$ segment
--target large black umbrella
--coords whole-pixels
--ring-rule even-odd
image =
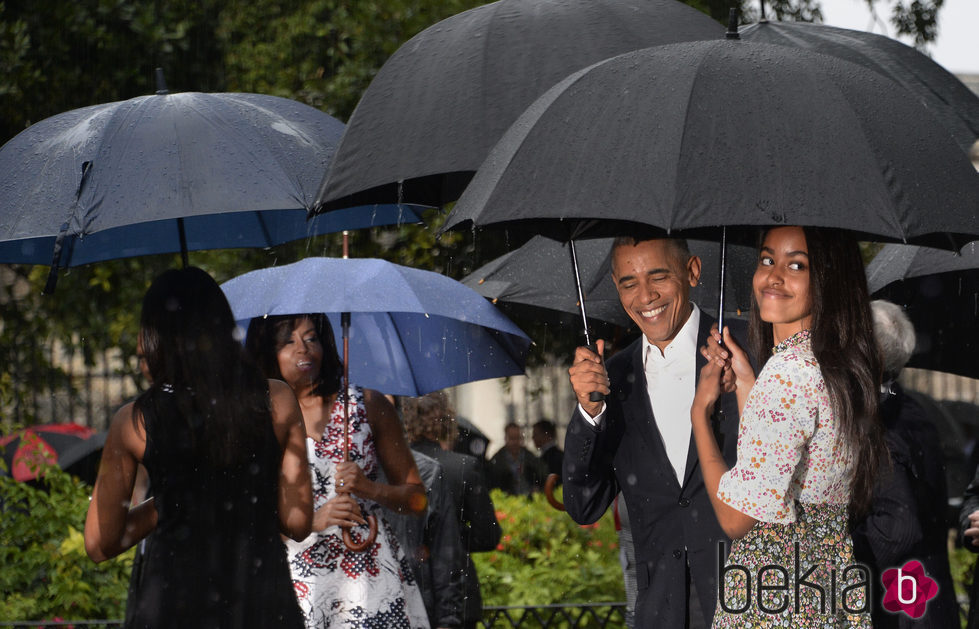
[[[501,0],[457,14],[432,26],[403,44],[386,62],[366,90],[352,116],[336,156],[317,197],[317,209],[328,210],[367,203],[411,202],[435,207],[456,199],[502,133],[539,95],[572,72],[622,52],[663,44],[722,37],[723,27],[703,13],[674,0]]]
[[[627,230],[627,223],[646,223],[670,233],[718,233],[717,226],[809,225],[850,229],[867,238],[949,246],[970,241],[979,230],[979,177],[969,160],[931,113],[896,84],[859,65],[801,49],[728,40],[677,44],[626,53],[574,73],[543,95],[517,120],[492,151],[446,221],[446,228],[471,222],[477,225],[510,224],[558,238]]]
[[[541,236],[535,236],[522,246],[480,267],[460,281],[487,298],[575,314],[580,313],[573,268],[568,263],[567,244]],[[579,274],[588,314],[592,318],[626,327],[633,323],[620,304],[617,291],[611,278],[611,258],[612,238],[584,239],[576,243],[579,261]],[[757,252],[751,247],[733,245],[729,247],[725,308],[727,313],[737,315],[748,311],[751,301],[751,272],[756,264]],[[691,289],[691,299],[708,312],[716,313],[719,295],[719,250],[716,243],[701,241],[689,241],[691,252],[702,259],[701,284]]]
[[[327,114],[296,101],[268,95],[233,93],[169,93],[164,89],[156,94],[64,112],[32,125],[0,148],[0,262],[52,265],[52,280],[58,268],[110,259],[157,253],[183,252],[196,249],[266,247],[328,232],[406,221],[417,222],[419,216],[407,207],[381,206],[344,211],[333,216],[306,220],[319,180],[331,160],[345,126]]]
[[[916,246],[886,245],[867,266],[868,286],[874,297],[887,299],[904,307],[915,328],[917,339],[915,351],[908,362],[909,366],[946,372],[979,379],[979,362],[976,357],[979,346],[979,242],[972,242],[959,252]]]
[[[907,90],[923,103],[948,130],[962,149],[968,152],[979,137],[979,97],[951,73],[923,53],[892,38],[872,33],[803,22],[775,22],[764,21],[739,28],[740,37],[745,41],[803,48],[841,58],[861,65],[882,74]]]

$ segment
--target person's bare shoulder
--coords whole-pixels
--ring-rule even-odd
[[[141,462],[145,449],[146,439],[144,427],[142,423],[134,420],[135,406],[133,401],[125,404],[117,410],[110,424],[109,432],[114,437],[114,441],[122,445],[125,451]]]

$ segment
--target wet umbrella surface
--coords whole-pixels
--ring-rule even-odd
[[[670,233],[697,233],[716,239],[716,226],[808,225],[851,229],[866,237],[947,246],[966,243],[979,228],[979,177],[968,159],[936,119],[900,87],[866,68],[835,58],[798,49],[728,40],[677,44],[627,53],[573,74],[538,99],[507,132],[488,157],[446,221],[446,228],[469,222],[479,225],[505,224],[564,239],[582,233],[629,233],[621,221],[649,224]]]
[[[213,248],[267,247],[323,233],[400,222],[417,222],[418,215],[408,207],[384,206],[348,209],[331,216],[306,220],[317,186],[343,132],[344,124],[319,110],[288,99],[259,94],[190,92],[147,96],[69,111],[34,124],[0,148],[0,261],[66,267],[115,258]]]
[[[368,203],[406,202],[437,206],[456,199],[495,143],[515,119],[541,94],[572,72],[617,54],[660,44],[722,37],[724,27],[700,11],[674,0],[501,0],[460,13],[431,26],[401,46],[377,73],[353,113],[335,159],[317,197],[317,208],[324,210]]]
[[[348,259],[311,257],[293,264],[252,271],[222,284],[236,319],[245,326],[252,317],[323,312],[330,317],[338,348],[342,347],[340,313],[351,313],[349,382],[389,394],[416,396],[462,383],[523,373],[530,341],[522,331],[481,296],[455,280],[433,272],[414,269],[377,259],[359,258]]]
[[[810,23],[764,21],[739,28],[741,39],[750,42],[781,45],[807,49],[853,62],[879,73],[903,87],[930,110],[949,132],[964,151],[968,152],[979,137],[979,97],[951,73],[923,53],[892,38],[877,34]]]

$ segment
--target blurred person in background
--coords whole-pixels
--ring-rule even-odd
[[[546,475],[555,474],[560,478],[563,462],[563,452],[558,445],[556,439],[556,426],[551,420],[543,419],[535,423],[532,428],[532,441],[540,453],[539,457],[545,468]]]
[[[479,460],[471,456],[452,451],[457,433],[455,414],[443,392],[434,392],[421,397],[402,399],[402,410],[405,426],[412,449],[436,459],[442,467],[443,480],[457,507],[466,567],[464,578],[465,590],[464,627],[475,628],[482,617],[482,602],[477,573],[469,554],[494,550],[500,541],[501,533]]]
[[[932,627],[936,629],[957,626],[959,614],[952,581],[948,557],[949,523],[946,519],[947,501],[945,469],[938,431],[923,408],[907,395],[897,379],[914,350],[916,339],[912,322],[898,305],[882,300],[874,300],[871,304],[875,337],[880,348],[883,373],[880,411],[884,429],[884,438],[892,464],[880,468],[868,515],[854,527],[853,536],[855,558],[871,567],[875,589],[872,616],[874,628]],[[910,560],[920,561],[926,574],[937,581],[939,588],[937,597],[928,602],[924,616],[918,619],[889,612],[881,606],[884,594],[880,578],[886,569],[903,567]]]
[[[544,464],[528,449],[524,445],[523,429],[516,423],[508,423],[504,429],[505,440],[503,445],[490,460],[489,470],[491,488],[498,488],[509,494],[528,496],[533,493],[542,490],[546,476]]]
[[[468,556],[463,549],[456,506],[453,496],[446,487],[441,464],[437,460],[415,450],[411,451],[426,489],[428,506],[423,514],[400,514],[386,509],[386,517],[392,526],[405,552],[407,560],[419,585],[432,628],[455,629],[462,627],[463,619],[465,561]],[[388,395],[388,400],[395,404],[395,399]]]

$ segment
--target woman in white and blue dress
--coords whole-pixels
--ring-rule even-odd
[[[311,468],[314,504],[313,533],[301,542],[286,541],[294,587],[308,628],[334,627],[351,628],[428,628],[428,618],[421,594],[396,538],[382,516],[382,506],[397,512],[425,512],[426,494],[393,405],[379,392],[351,385],[349,391],[348,461],[344,453],[344,400],[340,394],[342,369],[329,320],[322,314],[253,318],[247,333],[246,348],[265,373],[288,382],[299,401],[307,433],[307,450]],[[367,515],[377,518],[377,539],[363,551],[350,550],[341,538],[344,528],[356,544],[368,536]],[[388,483],[377,481],[382,467]]]
[[[868,508],[878,465],[886,455],[878,409],[881,372],[862,261],[855,239],[839,230],[780,226],[765,233],[754,275],[750,330],[756,356],[768,356],[756,380],[745,354],[725,330],[723,350],[716,329],[709,347],[702,350],[709,359],[701,374],[691,412],[700,465],[717,519],[732,541],[730,553],[720,575],[714,627],[870,627],[870,571],[854,562],[848,517]],[[727,469],[707,420],[727,374],[727,383],[735,386],[741,411],[736,465]]]

